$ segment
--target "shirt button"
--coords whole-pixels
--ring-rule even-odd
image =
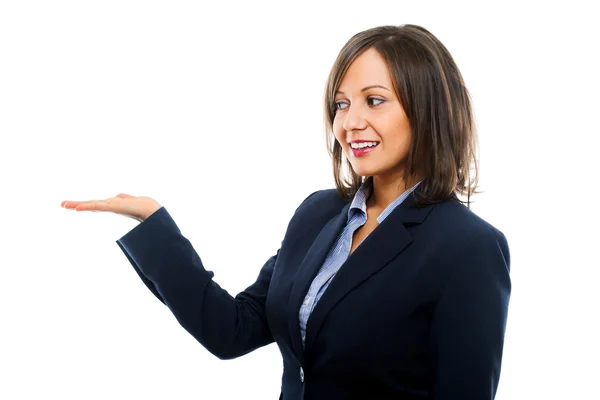
[[[302,367],[300,367],[300,379],[303,384],[304,382],[304,372]]]

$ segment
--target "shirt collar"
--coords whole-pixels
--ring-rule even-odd
[[[366,201],[371,193],[372,187],[372,177],[367,177],[361,185],[355,195],[348,211],[348,217],[350,218],[355,211],[361,211],[366,214]]]
[[[354,197],[348,212],[348,221],[355,212],[362,211],[366,217],[367,211],[366,201],[370,195],[372,190],[372,176],[366,178],[359,188]],[[415,190],[418,185],[423,181],[421,180],[411,188],[407,190],[397,198],[383,211],[377,219],[380,224],[399,204],[401,204],[411,192]]]

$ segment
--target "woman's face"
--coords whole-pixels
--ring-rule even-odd
[[[410,124],[402,106],[394,91],[389,69],[380,54],[374,49],[370,48],[357,58],[350,66],[342,80],[335,97],[337,111],[333,123],[333,132],[355,172],[361,176],[383,176],[394,179],[403,174],[405,162],[411,143]]]

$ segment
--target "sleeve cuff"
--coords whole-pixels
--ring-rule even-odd
[[[187,274],[193,274],[195,279],[207,282],[212,279],[212,273],[201,268],[194,268],[195,271],[190,271],[189,267],[182,270],[181,266],[173,261],[183,257],[179,253],[184,252],[186,256],[191,245],[181,234],[180,230],[164,206],[162,207],[147,218],[118,240],[116,242],[149,290],[162,302],[166,304],[161,293],[161,286],[170,281],[188,278]]]

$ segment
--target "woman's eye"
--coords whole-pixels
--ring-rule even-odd
[[[335,105],[336,106],[336,110],[341,110],[346,108],[347,106],[347,104],[342,102],[336,102]]]
[[[381,104],[385,101],[384,100],[376,98],[368,98],[367,100],[369,105],[376,106]]]
[[[385,100],[377,98],[369,97],[367,99],[367,104],[370,106],[377,106],[385,102]],[[339,101],[340,102],[335,102],[335,106],[336,110],[337,111],[345,109],[349,106],[349,104],[345,102]]]

